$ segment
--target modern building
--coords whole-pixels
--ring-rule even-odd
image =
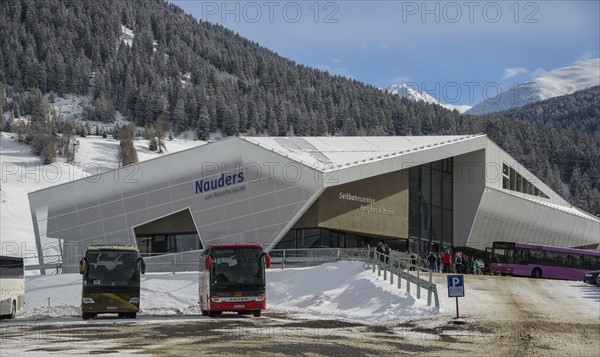
[[[211,243],[261,242],[266,248],[361,247],[383,240],[393,248],[404,250],[439,250],[454,247],[465,247],[482,250],[491,245],[492,241],[518,241],[570,247],[597,247],[600,243],[600,219],[572,206],[484,135],[462,136],[372,137],[233,137],[94,176],[30,193],[29,198],[40,264],[56,262],[49,257],[59,254],[64,272],[74,270],[86,246],[93,244],[133,244],[156,261],[190,262],[190,268],[197,268],[199,250]]]

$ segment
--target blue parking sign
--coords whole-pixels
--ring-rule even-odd
[[[447,276],[448,282],[448,297],[464,297],[464,276],[462,275],[449,275]]]

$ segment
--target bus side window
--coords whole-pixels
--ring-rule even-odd
[[[569,267],[578,268],[583,268],[583,264],[582,255],[578,255],[572,254],[570,255],[568,255],[568,265]]]
[[[600,264],[599,257],[587,255],[583,255],[583,265],[586,269],[591,270],[600,270]]]
[[[527,264],[529,260],[529,251],[524,249],[518,249],[517,251],[516,249],[515,263],[520,264]]]
[[[539,250],[531,250],[530,252],[529,259],[529,263],[532,264],[543,264],[543,252]]]

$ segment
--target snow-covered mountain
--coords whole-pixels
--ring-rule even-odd
[[[448,109],[453,110],[455,109],[461,113],[465,112],[471,108],[471,106],[465,105],[461,105],[445,104],[438,102],[435,98],[424,92],[420,92],[412,88],[408,85],[404,83],[397,84],[393,84],[386,89],[386,92],[398,95],[405,98],[416,101],[421,101],[432,104],[437,104]]]
[[[436,104],[440,104],[437,100],[428,94],[424,92],[420,92],[410,87],[404,83],[400,83],[398,84],[394,84],[388,87],[386,91],[389,93],[394,94],[416,101],[423,101],[427,103]]]
[[[513,87],[503,92],[476,105],[465,113],[469,114],[481,115],[520,107],[530,103],[573,93],[577,91],[600,85],[600,58],[596,58],[588,60],[581,61],[571,65],[547,72],[529,81]]]

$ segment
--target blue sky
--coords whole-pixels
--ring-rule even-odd
[[[473,105],[500,89],[505,90],[516,83],[525,81],[539,73],[568,65],[577,61],[600,56],[600,1],[328,1],[216,1],[170,0],[198,19],[220,24],[255,42],[299,63],[348,77],[383,88],[398,82],[407,82],[417,89],[424,90],[442,102]]]

